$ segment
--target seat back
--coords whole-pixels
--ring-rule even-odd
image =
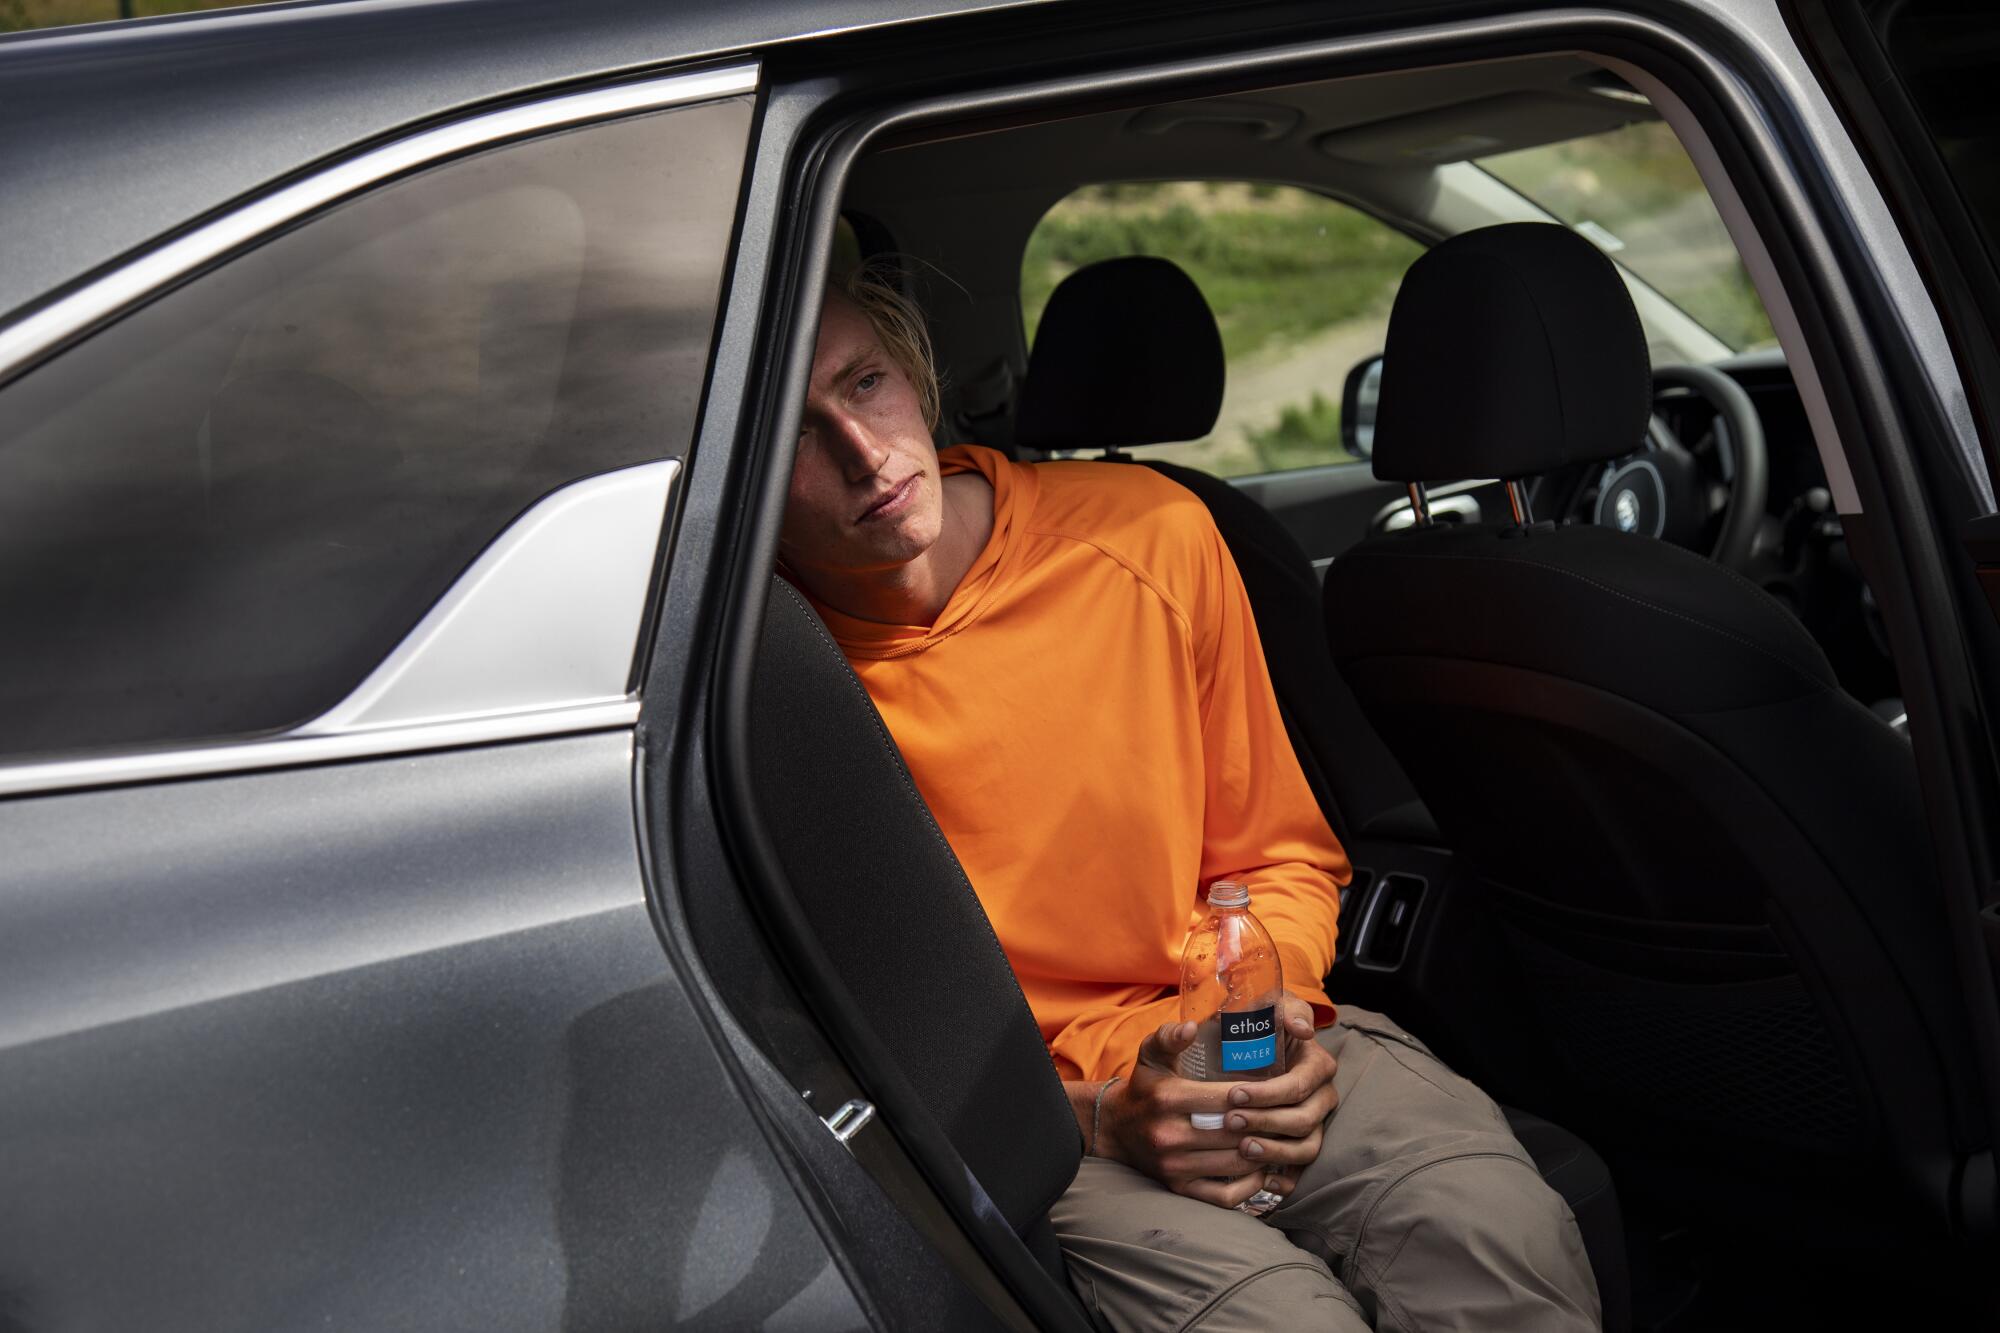
[[[1947,1216],[1958,1164],[1981,1145],[1969,1039],[1908,745],[1840,687],[1819,646],[1781,605],[1736,573],[1660,540],[1591,526],[1421,527],[1362,542],[1328,573],[1324,611],[1346,681],[1412,778],[1456,854],[1493,884],[1552,1063],[1553,1097],[1590,1137],[1797,1188],[1804,1183],[1877,1181]],[[1524,473],[1634,450],[1648,411],[1644,343],[1618,275],[1594,247],[1558,227],[1528,224],[1461,236],[1418,261],[1392,315],[1376,439],[1377,474],[1412,481]],[[1501,373],[1480,359],[1485,337],[1506,343]],[[1481,437],[1485,421],[1505,422],[1498,442]]]
[[[1045,1215],[1079,1169],[1082,1144],[1067,1097],[1028,1005],[970,883],[923,801],[885,725],[818,616],[788,582],[773,578],[754,670],[749,721],[754,792],[785,876],[833,968],[861,1013],[979,1185],[1018,1234],[1046,1240]]]
[[[1206,300],[1185,273],[1165,258],[1138,256],[1098,262],[1069,274],[1052,294],[1040,322],[1016,419],[1015,446],[1045,452],[1102,448],[1110,459],[1122,448],[1196,440],[1214,428],[1222,398],[1225,370],[1221,340]],[[1165,462],[1145,463],[1192,492],[1206,505],[1245,583],[1280,712],[1304,774],[1329,825],[1344,843],[1384,813],[1408,809],[1415,792],[1340,681],[1319,624],[1319,578],[1300,543],[1270,512],[1221,477]]]

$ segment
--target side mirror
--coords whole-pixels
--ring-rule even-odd
[[[1354,456],[1361,459],[1371,459],[1383,357],[1378,354],[1356,364],[1347,374],[1342,393],[1340,426],[1344,447]]]

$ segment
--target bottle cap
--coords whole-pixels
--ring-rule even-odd
[[[1189,1118],[1192,1125],[1196,1130],[1219,1130],[1225,1128],[1225,1113],[1190,1113]]]
[[[1246,907],[1250,901],[1248,885],[1238,882],[1223,880],[1218,880],[1210,884],[1207,901],[1212,907]]]

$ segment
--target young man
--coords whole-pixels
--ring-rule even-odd
[[[812,600],[876,704],[989,916],[1063,1076],[1090,1155],[1052,1215],[1076,1289],[1113,1329],[1251,1329],[1301,1325],[1344,1329],[1586,1329],[1598,1327],[1598,1298],[1574,1218],[1539,1176],[1491,1101],[1382,1016],[1334,1007],[1324,993],[1347,859],[1321,818],[1278,715],[1246,593],[1205,508],[1188,492],[1141,466],[1091,463],[1015,465],[991,449],[933,447],[938,389],[920,313],[889,286],[864,274],[826,298],[780,546],[783,571]],[[1180,947],[1212,880],[1245,880],[1282,956],[1288,1072],[1259,1084],[1195,1083],[1169,1072],[1194,1030],[1175,1021]],[[1224,1113],[1224,1129],[1195,1129],[1192,1112]]]

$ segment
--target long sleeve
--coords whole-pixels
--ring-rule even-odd
[[[1334,1011],[1323,986],[1333,960],[1339,910],[1338,887],[1352,876],[1347,857],[1327,825],[1301,769],[1278,708],[1244,584],[1218,533],[1208,528],[1207,554],[1191,613],[1200,690],[1205,796],[1201,876],[1204,884],[1219,878],[1246,881],[1252,892],[1252,910],[1277,941],[1287,990],[1313,1004],[1318,1025],[1332,1023]]]
[[[1176,1017],[1181,950],[1210,880],[1235,876],[1251,884],[1255,910],[1277,938],[1288,985],[1332,1021],[1321,980],[1330,963],[1346,860],[1321,818],[1276,708],[1246,593],[1206,507],[1190,492],[1149,469],[1111,462],[1016,466],[988,450],[944,453],[947,470],[980,469],[996,490],[995,534],[936,622],[927,626],[880,626],[822,609],[980,898],[1057,1065],[1067,1077],[1103,1079],[1128,1070],[1145,1036]]]

